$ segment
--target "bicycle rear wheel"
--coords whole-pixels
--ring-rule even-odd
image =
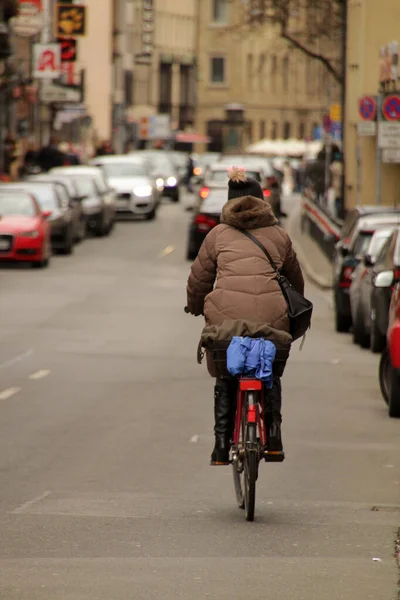
[[[232,456],[233,476],[235,493],[238,506],[241,510],[245,508],[244,483],[244,459],[245,451],[246,429],[246,418],[245,405],[243,402],[242,409],[240,428],[238,446],[234,448],[233,458]]]
[[[244,460],[244,489],[245,511],[245,516],[247,521],[254,521],[257,472],[258,467],[257,442],[257,438],[256,423],[247,423],[247,429],[246,442]]]

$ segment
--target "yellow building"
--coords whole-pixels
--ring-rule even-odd
[[[327,112],[329,103],[338,100],[337,87],[321,64],[290,48],[279,36],[275,28],[267,23],[250,32],[243,27],[245,6],[241,0],[199,0],[198,69],[198,91],[197,130],[213,139],[208,149],[221,150],[226,106],[233,103],[243,106],[246,129],[244,144],[255,142],[264,138],[312,138],[315,127],[321,124],[323,114]]]
[[[400,37],[400,0],[348,0],[348,21],[346,79],[345,142],[345,167],[346,177],[345,204],[347,209],[357,204],[375,204],[379,197],[378,188],[380,188],[381,203],[391,205],[400,205],[400,164],[389,164],[381,163],[381,186],[377,185],[377,165],[381,162],[377,156],[377,136],[373,132],[373,125],[360,125],[364,128],[370,127],[370,136],[360,136],[358,123],[362,121],[359,111],[359,100],[366,96],[377,96],[379,89],[380,49]],[[396,84],[392,83],[387,86],[388,90]]]

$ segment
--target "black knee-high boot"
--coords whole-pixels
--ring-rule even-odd
[[[281,382],[280,377],[273,377],[273,388],[265,390],[264,407],[264,414],[265,424],[267,431],[267,450],[271,452],[282,452],[283,450],[281,434],[281,426],[282,418],[281,414],[282,394]]]
[[[211,465],[224,465],[229,464],[229,459],[230,443],[233,432],[235,403],[235,389],[230,380],[217,378],[214,390],[214,405],[215,425],[214,429],[215,435],[215,445],[211,457]]]

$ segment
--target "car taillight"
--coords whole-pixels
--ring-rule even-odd
[[[263,193],[264,197],[270,197],[271,195],[271,190],[267,189],[263,190]]]
[[[215,221],[215,219],[203,214],[200,214],[196,216],[195,220],[195,224],[197,228],[197,230],[202,232],[206,232],[210,230],[218,224],[216,219]]]
[[[347,266],[343,269],[342,275],[341,282],[340,280],[339,286],[342,288],[349,288],[351,285],[352,279],[352,275],[355,267]]]
[[[209,193],[209,188],[204,186],[205,187],[202,187],[199,193],[201,198],[204,199],[206,199],[208,197]]]
[[[394,270],[394,279],[395,283],[396,283],[400,281],[400,268],[398,267],[397,266]]]
[[[269,176],[268,178],[267,176],[267,181],[269,185],[272,185],[277,183],[277,179],[275,177],[271,176]]]

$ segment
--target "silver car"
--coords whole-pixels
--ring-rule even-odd
[[[154,219],[160,202],[162,187],[158,188],[156,180],[152,176],[147,162],[141,158],[130,155],[115,155],[111,156],[102,156],[92,159],[89,163],[101,168],[110,186],[116,191],[117,199],[117,212],[120,214],[142,216],[149,220]]]

